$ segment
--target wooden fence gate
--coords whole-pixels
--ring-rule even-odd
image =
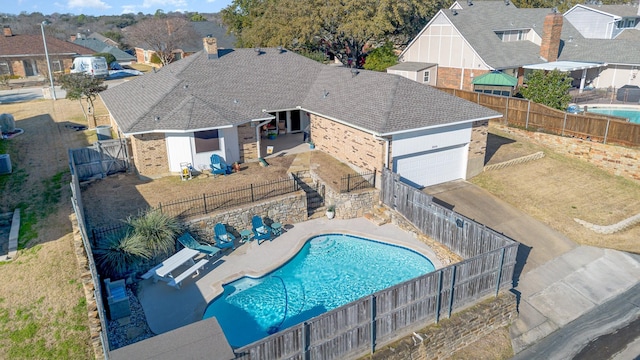
[[[128,145],[126,139],[114,139],[112,140],[98,141],[90,147],[73,149],[69,149],[69,160],[75,165],[70,167],[76,171],[75,175],[78,177],[79,181],[84,181],[95,178],[103,178],[109,175],[120,172],[126,172],[129,168],[129,162]]]

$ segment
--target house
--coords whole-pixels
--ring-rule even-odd
[[[449,9],[441,9],[408,45],[399,56],[401,63],[437,64],[437,66],[406,73],[406,77],[422,79],[425,72],[429,71],[429,81],[440,87],[474,90],[474,78],[492,72],[499,71],[517,79],[518,85],[523,85],[526,70],[542,69],[547,70],[557,69],[570,73],[574,80],[573,86],[582,90],[586,87],[604,88],[640,84],[637,74],[640,63],[640,47],[636,44],[640,37],[632,33],[615,39],[595,39],[585,37],[573,24],[574,20],[565,19],[563,15],[550,9],[518,8],[508,1],[477,1],[455,2]],[[396,72],[393,66],[388,72]]]
[[[201,50],[201,39],[205,37],[212,37],[217,39],[219,49],[225,49],[232,48],[236,40],[234,35],[226,33],[226,28],[217,22],[207,21],[201,21],[197,22],[190,22],[191,27],[190,31],[194,37],[186,40],[179,44],[177,48],[173,50],[174,60],[180,60]],[[158,64],[152,64],[151,59],[155,51],[147,44],[135,44],[134,48],[137,62],[152,65]]]
[[[0,36],[0,75],[6,75],[23,77],[38,76],[48,76],[48,69],[43,39],[42,35],[33,35],[13,34],[9,26],[4,26],[2,36]],[[52,37],[46,36],[47,51],[50,61],[51,71],[55,73],[60,73],[70,68],[74,57],[81,55],[91,55],[95,52],[88,48]]]
[[[146,75],[100,93],[109,112],[112,125],[119,135],[131,139],[133,162],[140,176],[152,178],[178,173],[182,162],[189,162],[197,169],[207,168],[212,154],[219,154],[227,163],[256,161],[261,157],[262,127],[282,123],[286,134],[300,133],[309,123],[315,147],[362,171],[389,168],[400,174],[405,180],[418,186],[426,186],[456,179],[464,179],[480,173],[484,165],[488,121],[502,116],[497,112],[407,79],[389,74],[324,65],[284,49],[251,49],[217,50],[215,38],[203,38],[205,50]],[[302,135],[296,135],[302,144]]]
[[[96,53],[108,53],[114,56],[117,62],[121,65],[129,65],[136,61],[136,57],[125,52],[116,47],[107,44],[99,40],[94,38],[90,38],[76,37],[76,39],[72,42],[84,47],[92,49]]]
[[[564,18],[570,22],[580,33],[584,38],[591,39],[614,39],[622,34],[631,32],[640,33],[640,7],[638,4],[630,5],[599,5],[577,4],[564,13]]]

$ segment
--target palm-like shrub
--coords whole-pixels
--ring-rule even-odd
[[[120,278],[125,276],[139,264],[143,261],[150,259],[153,255],[142,237],[135,234],[127,233],[125,237],[113,236],[109,237],[99,244],[93,249],[94,257],[101,273],[105,276],[116,278]]]
[[[158,210],[151,209],[137,217],[130,217],[126,219],[127,224],[131,226],[136,237],[139,237],[141,242],[143,242],[150,251],[154,257],[167,255],[175,251],[175,240],[182,231],[183,227],[177,219],[177,218],[164,214]]]

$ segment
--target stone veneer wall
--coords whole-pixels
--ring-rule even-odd
[[[316,115],[312,114],[310,118],[311,126],[310,125],[311,138],[317,149],[329,154],[339,160],[357,167],[362,170],[367,170],[372,171],[376,168],[379,172],[383,166],[384,160],[384,141],[376,140],[372,134],[333,121]]]
[[[158,178],[164,176],[169,175],[168,160],[165,137],[165,133],[153,133],[149,134],[141,134],[132,136],[131,141],[133,162],[139,175],[143,177],[152,178]]]
[[[469,145],[467,167],[466,178],[469,179],[483,172],[486,152],[488,129],[489,120],[484,120],[482,121],[477,121],[472,124],[472,129],[471,140]]]
[[[462,68],[442,67],[438,67],[437,80],[437,86],[455,89],[460,89],[460,79],[462,75]],[[473,86],[472,82],[474,78],[489,72],[488,70],[474,70],[464,68],[464,75],[463,86],[462,90],[473,91]],[[474,77],[471,76],[472,72]]]
[[[191,220],[190,223],[197,229],[200,234],[208,236],[210,240],[213,235],[213,227],[218,223],[222,223],[233,228],[236,231],[230,231],[239,239],[239,232],[244,229],[252,229],[251,220],[254,215],[261,216],[266,224],[273,222],[279,222],[284,225],[303,222],[307,220],[307,210],[306,195],[303,190],[298,192],[273,198],[262,202],[257,202],[253,204],[244,205],[241,207],[223,210],[198,219]]]
[[[549,148],[556,152],[567,156],[584,160],[612,174],[625,177],[636,181],[640,181],[640,149],[635,149],[583,140],[576,138],[565,137],[537,132],[531,132],[496,124],[496,127],[505,132],[519,137],[523,137],[541,145]]]
[[[457,351],[498,329],[509,325],[517,316],[516,296],[510,292],[501,292],[497,298],[491,298],[469,308],[456,313],[449,319],[442,319],[438,324],[434,324],[415,332],[420,338],[414,335],[406,337],[392,344],[377,350],[373,355],[365,357],[371,359],[400,360],[411,359],[416,360],[439,359],[447,358]]]
[[[238,139],[240,154],[240,162],[254,161],[258,159],[258,151],[256,135],[256,128],[251,126],[250,124],[244,124],[237,127],[238,134]]]

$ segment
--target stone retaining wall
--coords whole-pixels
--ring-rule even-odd
[[[264,222],[268,224],[271,222],[278,222],[284,225],[303,222],[307,220],[307,210],[306,195],[303,190],[294,193],[272,198],[266,201],[243,205],[237,208],[225,209],[191,221],[190,222],[201,234],[212,235],[215,224],[222,223],[233,228],[236,231],[231,231],[234,235],[239,236],[239,232],[244,229],[252,229],[251,220],[254,215],[262,217]]]
[[[335,218],[340,219],[350,219],[363,217],[366,212],[371,210],[375,204],[379,203],[379,196],[380,190],[375,188],[371,188],[353,191],[348,193],[341,193],[337,190],[326,184],[317,174],[311,170],[307,173],[312,179],[314,183],[325,184],[325,206],[335,205]]]
[[[640,181],[640,149],[635,149],[618,146],[604,144],[580,139],[547,134],[545,133],[525,131],[520,129],[493,124],[495,127],[504,132],[518,137],[522,137],[541,145],[547,147],[560,154],[586,161],[612,174],[625,177],[636,181]]]
[[[501,292],[497,298],[491,297],[480,303],[462,311],[453,314],[451,318],[442,320],[438,324],[434,324],[415,332],[414,335],[406,337],[390,345],[378,350],[372,355],[365,358],[371,359],[400,360],[411,359],[415,360],[444,359],[450,356],[457,351],[481,339],[493,331],[509,325],[517,318],[516,296],[510,292]]]

